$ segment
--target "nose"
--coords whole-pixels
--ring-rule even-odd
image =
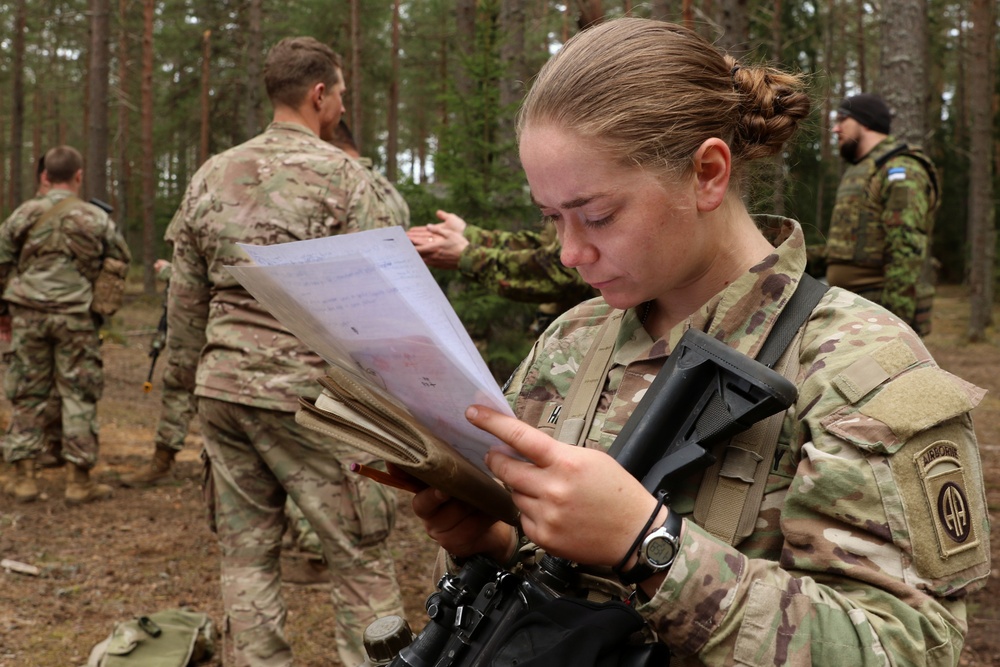
[[[595,246],[586,239],[584,234],[576,231],[573,223],[560,226],[559,235],[561,245],[560,260],[563,265],[569,268],[574,268],[596,262],[597,252]]]

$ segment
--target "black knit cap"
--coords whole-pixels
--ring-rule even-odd
[[[869,93],[864,93],[844,98],[837,111],[838,115],[852,118],[869,129],[884,134],[889,134],[892,118],[891,112],[880,96]]]

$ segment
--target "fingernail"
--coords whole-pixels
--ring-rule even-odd
[[[469,406],[467,409],[465,414],[467,419],[471,421],[476,419],[478,415],[478,409],[474,406]]]

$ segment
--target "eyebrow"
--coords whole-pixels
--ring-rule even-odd
[[[586,197],[581,197],[563,202],[556,208],[572,209],[579,208],[588,204],[597,199],[608,196],[611,193],[599,193]],[[531,200],[533,204],[539,208],[544,208],[546,207],[542,204],[531,193]]]

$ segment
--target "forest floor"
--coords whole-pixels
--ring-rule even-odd
[[[46,470],[41,475],[42,500],[20,506],[0,496],[0,557],[38,567],[38,577],[0,569],[0,667],[75,667],[85,663],[92,647],[110,633],[115,623],[158,610],[182,606],[207,613],[218,627],[223,615],[218,582],[218,549],[207,524],[200,492],[200,438],[194,428],[169,480],[150,489],[128,489],[117,481],[149,460],[159,409],[159,380],[164,360],[158,362],[152,393],[142,393],[149,369],[148,348],[162,308],[159,298],[134,295],[118,316],[104,344],[106,388],[99,406],[101,425],[101,458],[95,474],[100,481],[116,486],[112,499],[79,507],[68,506],[62,498],[65,471]],[[963,289],[945,286],[935,304],[934,332],[925,341],[943,367],[991,392],[973,414],[981,448],[993,524],[1000,520],[1000,341],[969,345],[962,342],[969,309]],[[314,563],[292,553],[282,559],[287,580],[283,592],[289,608],[287,632],[296,654],[296,664],[306,667],[337,666],[329,591]],[[400,498],[399,520],[391,541],[404,594],[407,617],[416,630],[425,622],[424,601],[433,588],[431,572],[434,550],[411,514],[406,496]],[[970,631],[961,665],[983,667],[1000,664],[1000,570],[994,570],[984,589],[970,596]],[[0,398],[0,423],[7,422],[10,405]],[[1000,564],[1000,539],[992,540],[993,561]]]

